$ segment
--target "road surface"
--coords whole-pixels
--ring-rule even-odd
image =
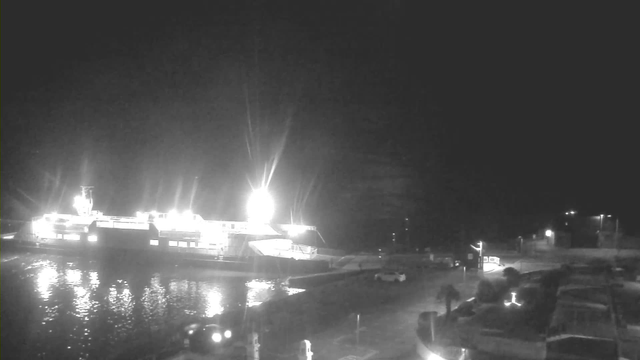
[[[372,313],[361,314],[359,320],[360,330],[357,337],[358,316],[354,314],[338,326],[322,333],[312,336],[310,340],[314,354],[313,358],[318,360],[331,359],[355,360],[376,359],[416,359],[415,348],[417,320],[420,313],[424,311],[433,311],[444,312],[444,303],[435,301],[441,284],[453,283],[461,293],[463,300],[474,295],[478,276],[468,275],[464,284],[461,268],[456,270],[434,272],[421,281],[413,279],[401,284],[389,283],[373,283],[372,286],[388,287],[388,291],[393,291],[393,286],[409,286],[417,288],[413,295],[393,303],[387,304],[378,308]]]

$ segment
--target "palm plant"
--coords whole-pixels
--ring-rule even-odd
[[[446,314],[445,318],[448,319],[450,315],[451,311],[451,307],[452,301],[460,301],[460,294],[458,290],[451,284],[446,285],[442,285],[438,294],[436,298],[440,300],[444,299],[446,308]]]

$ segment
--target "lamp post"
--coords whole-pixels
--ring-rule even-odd
[[[618,249],[618,237],[619,221],[619,217],[616,217],[616,221],[614,237],[614,241],[616,250]]]
[[[409,229],[409,218],[407,217],[405,217],[404,222],[404,227],[406,239],[406,244],[408,248],[411,248],[410,234]]]
[[[545,236],[547,240],[547,244],[555,245],[555,234],[553,230],[549,229],[548,228],[545,232]]]
[[[472,245],[470,245],[473,249],[479,252],[479,270],[483,270],[483,243],[482,241],[478,241],[478,247],[476,247]]]
[[[396,233],[394,232],[391,234],[392,244],[391,252],[394,254],[396,253]]]
[[[483,272],[484,259],[483,256],[483,242],[481,241],[479,241],[479,247],[480,267]]]
[[[356,346],[359,346],[359,342],[360,334],[359,336],[360,330],[360,313],[358,313],[357,316],[356,333]]]
[[[519,235],[520,247],[519,249],[521,254],[524,253],[523,244],[523,238],[524,237],[520,236]]]

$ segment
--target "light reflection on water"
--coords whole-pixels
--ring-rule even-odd
[[[205,317],[213,317],[214,315],[222,313],[224,309],[222,305],[222,297],[220,293],[217,289],[212,289],[207,292],[207,303],[205,313]]]
[[[23,264],[14,271],[2,271],[2,300],[2,358],[35,359],[43,356],[48,359],[102,359],[116,355],[135,339],[148,338],[158,329],[174,326],[182,319],[191,316],[210,317],[225,311],[256,305],[275,297],[286,296],[303,290],[277,286],[274,280],[253,278],[246,274],[200,269],[186,269],[170,266],[120,264],[108,261],[76,261],[49,255],[31,255],[23,257]]]
[[[37,289],[42,299],[47,300],[51,294],[50,288],[53,283],[57,282],[58,273],[55,269],[47,266],[45,266],[38,272],[37,279]]]

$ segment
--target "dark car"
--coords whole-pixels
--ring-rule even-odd
[[[208,323],[193,323],[185,326],[181,329],[180,336],[186,349],[193,353],[212,356],[220,356],[243,359],[246,355],[247,335],[238,327],[226,326],[218,322]]]

